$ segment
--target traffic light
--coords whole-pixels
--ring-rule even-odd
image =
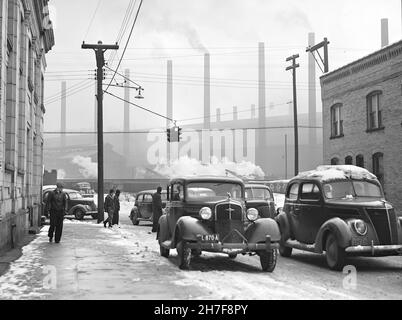
[[[180,142],[182,138],[181,139],[182,133],[182,128],[178,127],[178,142]]]
[[[167,129],[167,139],[170,144],[171,141],[171,129]]]

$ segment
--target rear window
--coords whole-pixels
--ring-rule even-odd
[[[269,190],[265,188],[246,188],[246,199],[249,200],[273,200],[273,196]]]
[[[288,193],[287,198],[290,200],[297,200],[298,196],[299,185],[300,184],[296,183],[292,185],[291,186]]]

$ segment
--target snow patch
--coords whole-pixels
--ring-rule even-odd
[[[324,182],[335,180],[350,179],[348,178],[355,179],[366,179],[375,180],[377,179],[375,175],[371,173],[366,169],[350,165],[339,165],[337,166],[320,166],[315,170],[305,172],[301,173],[296,177],[297,179],[314,178],[320,178]]]

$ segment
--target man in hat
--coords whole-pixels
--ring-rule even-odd
[[[53,242],[53,238],[55,235],[55,242],[58,243],[60,242],[62,236],[64,217],[67,211],[67,202],[68,196],[63,190],[63,186],[61,183],[57,183],[57,188],[49,194],[46,205],[46,209],[49,213],[50,217],[50,226],[48,234],[49,238],[49,242]]]
[[[158,225],[159,219],[162,215],[162,198],[161,200],[162,187],[158,187],[157,190],[157,192],[152,195],[152,203],[153,219],[153,223],[152,232],[157,232]]]

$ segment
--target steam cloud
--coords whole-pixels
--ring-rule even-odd
[[[227,159],[219,160],[213,156],[210,164],[203,164],[196,159],[190,158],[187,155],[177,160],[173,161],[169,164],[164,163],[159,165],[153,170],[160,174],[171,178],[177,176],[209,175],[216,176],[226,176],[226,170],[230,170],[238,175],[249,179],[264,178],[265,175],[262,169],[251,162],[243,161],[239,163],[235,163]]]
[[[91,158],[87,157],[77,156],[72,160],[72,162],[80,167],[79,171],[84,177],[88,179],[93,178],[97,178],[97,163],[92,162]]]
[[[276,20],[288,26],[290,25],[294,27],[302,27],[306,29],[312,29],[311,24],[307,16],[304,12],[297,8],[287,8],[289,9],[284,9],[279,12],[275,15]]]
[[[66,178],[66,174],[65,170],[61,169],[57,170],[57,177],[58,181],[60,179],[62,180]]]

